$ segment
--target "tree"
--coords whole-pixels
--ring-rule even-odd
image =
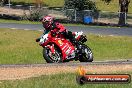
[[[119,16],[119,20],[118,24],[121,25],[126,25],[126,22],[125,22],[128,11],[128,7],[130,2],[130,0],[119,0],[119,4],[120,8],[119,13],[120,11]],[[113,0],[101,0],[106,2],[109,3]]]
[[[2,2],[4,4],[8,4],[8,0],[0,0],[0,2]]]
[[[88,9],[91,10],[97,10],[95,3],[89,0],[65,0],[65,9],[74,9],[79,10],[79,11]]]
[[[8,0],[0,0],[1,7],[2,6],[4,5],[2,4],[8,4]]]
[[[34,0],[35,2],[36,7],[41,7],[43,3],[42,0]]]
[[[119,16],[119,23],[117,24],[121,25],[125,25],[126,24],[125,20],[128,12],[128,8],[130,1],[131,0],[119,0],[120,12],[121,12]]]
[[[81,10],[88,10],[97,11],[97,6],[96,8],[95,2],[93,2],[90,0],[65,0],[65,7],[63,8],[68,9],[74,9],[71,11],[72,10],[68,11],[70,10],[66,10],[66,14],[69,18],[70,20],[73,19],[71,20],[82,22],[85,15],[87,15],[92,14],[90,15],[94,14],[90,11],[85,11],[87,12]]]

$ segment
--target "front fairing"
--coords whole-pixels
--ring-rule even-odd
[[[75,38],[78,39],[82,34],[83,36],[83,34],[82,30],[81,32],[75,32]]]
[[[41,46],[46,42],[47,42],[50,31],[46,31],[46,29],[43,34],[42,34],[40,38],[40,42],[39,42]]]
[[[43,34],[40,38],[40,43],[39,41],[40,45],[41,45],[45,43],[48,39],[48,34],[43,35],[45,34]]]
[[[74,32],[75,38],[76,40],[82,42],[83,43],[87,41],[87,36],[84,34],[83,34],[82,30],[81,32]]]

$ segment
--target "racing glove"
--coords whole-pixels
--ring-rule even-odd
[[[39,42],[40,40],[40,38],[38,38],[37,37],[36,42]]]

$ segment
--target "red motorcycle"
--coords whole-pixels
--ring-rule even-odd
[[[86,43],[87,39],[85,35],[83,35],[83,32],[76,32],[73,34],[77,35],[75,37],[78,43],[77,45],[74,44],[70,42],[70,41],[59,34],[57,34],[53,36],[54,35],[50,32],[46,34],[43,34],[37,42],[39,42],[39,45],[43,47],[43,56],[47,63],[55,63],[66,62],[74,60],[76,61],[79,60],[81,62],[92,62],[93,60],[93,54],[90,48],[86,45],[84,43],[85,41]]]

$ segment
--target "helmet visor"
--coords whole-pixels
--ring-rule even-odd
[[[44,28],[48,28],[49,26],[49,21],[43,21],[42,23]]]

